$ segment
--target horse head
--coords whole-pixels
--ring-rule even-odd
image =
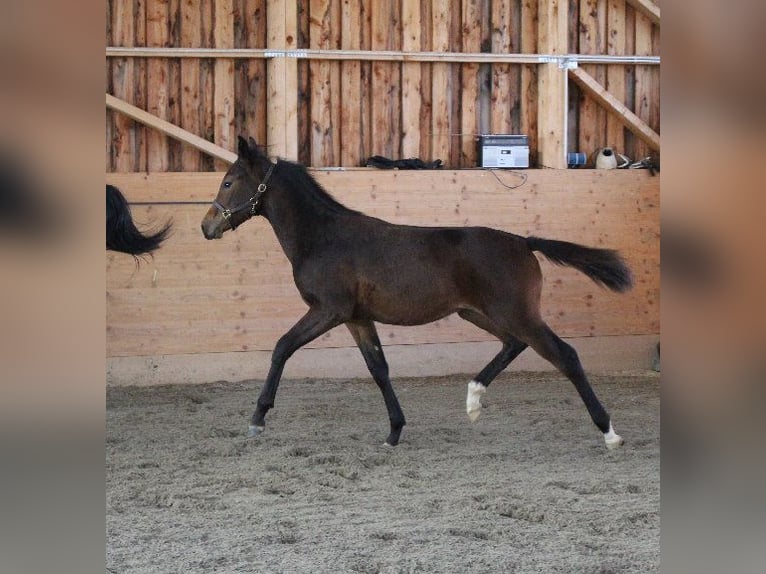
[[[202,221],[201,228],[206,239],[220,239],[225,231],[232,230],[260,212],[262,197],[275,166],[258,148],[252,137],[248,141],[239,136],[238,145],[238,158],[225,174],[216,197]]]

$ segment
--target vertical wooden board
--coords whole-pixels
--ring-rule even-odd
[[[361,157],[363,161],[373,154],[372,103],[373,98],[372,91],[372,80],[373,72],[371,62],[362,61],[360,65],[360,99],[359,103],[361,119],[361,135],[360,139],[361,151]],[[370,50],[372,46],[372,0],[360,0],[360,50]]]
[[[420,158],[436,159],[433,153],[432,122],[433,111],[432,72],[433,67],[431,63],[421,63],[421,87],[420,104],[421,108],[420,119]],[[421,45],[423,50],[430,50],[433,44],[433,34],[432,19],[433,9],[432,0],[421,0]]]
[[[200,61],[196,59],[182,59],[181,64],[181,104],[182,116],[181,127],[197,135],[201,135],[200,109],[202,102],[200,91]],[[199,47],[202,43],[202,26],[200,6],[197,2],[182,2],[180,8],[181,15],[180,26],[180,47]],[[186,171],[201,171],[201,161],[200,152],[190,146],[185,146],[182,159],[182,168]]]
[[[113,132],[114,123],[113,120],[114,113],[106,109],[105,122],[105,143],[106,147],[105,160],[105,170],[107,174],[113,171],[113,154],[112,150]],[[107,3],[105,16],[106,28],[105,32],[106,46],[113,45],[112,38],[112,17],[111,4]],[[107,61],[106,68],[107,72],[106,77],[106,92],[110,94],[114,93],[113,89],[112,80],[113,75],[111,62]]]
[[[147,80],[148,76],[148,60],[139,57],[134,63],[134,89],[132,103],[142,109],[148,110]],[[148,128],[134,124],[132,128],[132,134],[134,139],[132,143],[134,160],[133,165],[134,171],[148,171]],[[147,46],[147,11],[146,0],[135,0],[133,18],[134,26],[134,46],[141,47]]]
[[[506,134],[512,133],[511,102],[512,80],[512,65],[494,63],[492,67],[491,106],[491,133]],[[512,49],[511,0],[492,0],[491,21],[492,33],[491,44],[493,53],[510,53]]]
[[[625,48],[626,54],[635,54],[635,17],[636,13],[635,9],[626,3],[625,15],[626,25]],[[635,88],[636,66],[625,66],[625,73],[626,80],[625,91],[625,98],[627,107],[632,111],[635,111]],[[625,130],[625,154],[632,158],[636,157],[635,143],[640,141],[630,130]]]
[[[236,135],[234,131],[235,104],[234,97],[235,88],[234,81],[234,61],[229,58],[217,58],[214,67],[214,115],[215,119],[214,126],[215,144],[230,150],[235,150]],[[214,9],[214,26],[213,31],[215,48],[232,48],[234,44],[234,17],[233,0],[215,0]],[[225,171],[230,166],[221,160],[215,160],[215,170]]]
[[[510,106],[511,128],[511,133],[519,133],[520,125],[520,115],[521,95],[520,90],[521,70],[518,64],[513,64],[509,70],[510,90],[510,98],[508,104]],[[520,52],[522,29],[521,11],[520,0],[514,0],[510,5],[510,12],[509,16],[510,22],[510,52],[515,53]]]
[[[522,65],[520,81],[521,102],[520,117],[520,132],[528,136],[530,151],[530,166],[537,165],[538,133],[537,117],[538,103],[538,70],[537,65]],[[538,0],[522,0],[521,9],[521,19],[522,23],[520,47],[522,52],[531,54],[537,52],[538,42],[537,24],[538,14]]]
[[[266,143],[266,85],[265,60],[257,58],[235,60],[235,134],[252,137],[261,144]],[[234,48],[265,48],[265,0],[235,0],[234,23]]]
[[[135,133],[136,127],[133,121],[121,114],[112,113],[108,124],[112,129],[109,144],[110,153],[107,158],[111,171],[124,172],[133,171],[135,163],[134,151]],[[110,45],[132,47],[134,40],[134,15],[133,2],[123,1],[110,2],[111,9],[110,20],[111,35],[109,39]],[[135,73],[134,58],[112,58],[111,63],[111,93],[119,98],[132,103],[134,98],[135,84]]]
[[[479,131],[479,64],[462,64],[461,73],[460,137],[459,141],[460,157],[457,167],[475,167],[477,158],[475,136]],[[482,36],[481,24],[482,20],[480,0],[462,0],[462,52],[480,52]]]
[[[422,97],[421,99],[421,63],[403,63],[402,68],[402,148],[401,152],[403,157],[407,158],[420,156],[421,138],[420,118]],[[408,52],[418,52],[422,50],[421,39],[421,10],[419,1],[404,1],[402,7],[402,50]]]
[[[147,111],[152,114],[162,119],[168,119],[169,78],[169,67],[167,59],[161,58],[149,58],[147,64]],[[146,29],[147,45],[151,47],[167,47],[169,43],[169,15],[167,2],[155,0],[147,3],[146,22]],[[150,171],[168,171],[168,138],[154,129],[147,132],[147,166]]]
[[[307,59],[297,63],[298,82],[297,86],[298,92],[298,104],[297,115],[299,148],[298,153],[298,162],[304,165],[311,165],[311,124],[310,91],[311,62]],[[308,49],[310,45],[310,31],[309,0],[298,0],[297,5],[297,49]]]
[[[372,109],[373,153],[392,158],[399,158],[401,154],[401,116],[400,99],[401,89],[400,64],[393,62],[383,62],[377,61],[372,63]],[[373,50],[397,50],[401,44],[400,2],[396,0],[373,0],[371,15],[372,34],[371,38]]]
[[[608,0],[608,30],[607,53],[611,55],[625,55],[626,26],[625,21],[625,0]],[[619,153],[625,153],[625,129],[623,123],[614,114],[608,113],[607,118],[607,132],[606,139],[607,145],[611,146]],[[611,94],[625,104],[625,66],[608,66],[607,71],[607,81],[605,86]]]
[[[636,66],[635,87],[635,114],[655,129],[659,126],[652,126],[651,108],[652,86],[652,69],[648,66]],[[652,23],[647,17],[636,11],[635,20],[635,55],[652,55]],[[648,156],[651,151],[644,142],[637,139],[634,145],[634,152],[639,159]]]
[[[319,60],[310,63],[311,147],[311,165],[316,167],[333,166],[337,164],[340,149],[339,64],[328,60]],[[339,48],[340,30],[338,23],[339,18],[335,11],[339,4],[330,0],[311,0],[309,6],[309,48],[320,50],[331,50]]]
[[[167,120],[174,125],[180,125],[182,121],[181,94],[181,58],[168,58],[168,105]],[[179,47],[181,33],[180,29],[181,9],[182,0],[167,0],[168,8],[168,26],[169,32],[168,45],[172,47]],[[168,171],[182,171],[183,148],[187,147],[174,138],[167,138],[168,150]]]
[[[565,72],[560,69],[557,63],[541,64],[538,79],[539,100],[538,107],[539,164],[547,168],[561,169],[566,167],[566,151],[564,142],[567,107],[566,97],[567,83]],[[566,54],[568,50],[568,36],[569,4],[561,0],[551,0],[549,3],[541,2],[538,11],[538,46],[540,53],[555,54]]]
[[[461,64],[452,62],[449,67],[450,71],[450,81],[452,88],[450,92],[451,100],[450,105],[451,115],[449,119],[450,127],[449,154],[447,164],[456,168],[460,168],[461,152],[461,109],[462,101],[460,91],[461,87]],[[450,17],[449,45],[448,52],[462,52],[462,28],[461,7],[459,3],[455,1],[452,6]]]
[[[450,136],[452,129],[450,122],[452,113],[451,106],[452,81],[450,63],[434,63],[431,70],[432,116],[431,129],[432,159],[442,159],[447,165],[450,155]],[[450,47],[451,5],[450,0],[433,0],[432,17],[432,50],[438,52],[448,51]]]
[[[339,63],[341,68],[340,75],[341,87],[339,95],[341,100],[340,129],[338,135],[341,146],[340,153],[340,165],[346,167],[360,166],[362,161],[362,147],[361,64],[358,60]],[[362,23],[362,6],[360,0],[346,0],[342,3],[341,20],[341,48],[345,50],[361,50]]]
[[[606,42],[607,28],[607,0],[581,0],[580,7],[580,39],[579,48],[581,54],[596,55],[605,54],[607,46]],[[586,153],[590,159],[597,149],[606,145],[606,111],[591,98],[583,93],[579,113],[579,129],[580,133],[578,151]],[[604,85],[606,78],[605,66],[583,65],[584,70]]]
[[[267,63],[268,104],[267,109],[267,142],[269,154],[295,161],[299,154],[299,83],[297,58],[286,58],[278,57],[269,59]],[[267,48],[278,50],[296,50],[298,43],[299,25],[298,2],[286,0],[266,0]]]

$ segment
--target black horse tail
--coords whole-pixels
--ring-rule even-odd
[[[140,232],[134,224],[128,203],[124,196],[115,186],[106,184],[106,206],[107,210],[106,227],[106,249],[129,254],[135,256],[149,254],[158,248],[167,237],[171,228],[170,220],[156,232],[144,234]]]
[[[570,266],[582,272],[596,283],[616,292],[624,292],[631,288],[633,284],[632,273],[617,251],[608,249],[592,248],[564,241],[550,240],[531,236],[526,238],[526,244],[533,251],[538,251],[554,264]]]

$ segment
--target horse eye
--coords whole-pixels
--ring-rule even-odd
[[[232,184],[232,182],[230,181],[225,181],[223,185],[224,188],[230,188]]]

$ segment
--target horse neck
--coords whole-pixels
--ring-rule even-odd
[[[310,199],[311,190],[300,190],[290,186],[276,185],[267,191],[264,197],[263,215],[269,221],[282,248],[289,260],[294,264],[299,260],[302,255],[310,252],[313,245],[319,240],[331,234],[337,215],[326,209],[322,209],[319,203]]]

